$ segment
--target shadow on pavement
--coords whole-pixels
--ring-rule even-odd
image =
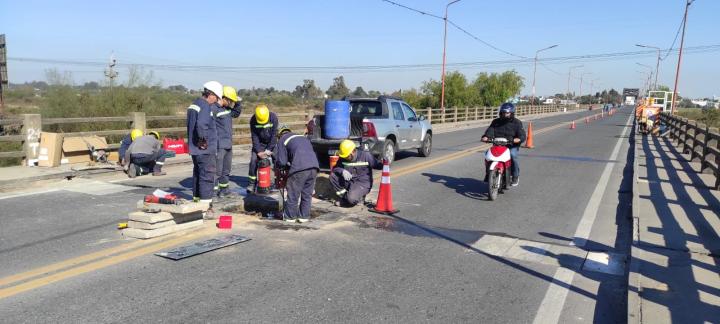
[[[487,183],[475,178],[460,178],[437,174],[427,173],[422,173],[422,175],[428,177],[428,180],[434,183],[439,183],[443,184],[448,188],[455,190],[455,192],[466,197],[479,200],[487,200],[488,198],[487,191],[488,193]]]

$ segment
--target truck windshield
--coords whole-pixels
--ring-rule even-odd
[[[351,104],[351,116],[365,117],[376,116],[383,116],[382,110],[382,106],[381,102],[377,101],[352,101]]]

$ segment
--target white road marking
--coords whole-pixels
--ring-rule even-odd
[[[556,272],[536,315],[533,323],[558,323],[568,292],[567,286],[571,286],[575,272],[565,268],[559,267]],[[607,163],[591,197],[576,230],[573,241],[574,246],[582,247],[586,244],[591,232],[592,227],[597,215],[600,203],[607,186],[614,163]],[[609,159],[608,160],[612,161],[616,160],[618,154],[623,140],[630,127],[628,125],[632,116],[631,114],[626,121],[626,126],[623,130],[622,134],[618,139]],[[558,283],[564,283],[564,286],[559,285]]]
[[[32,195],[47,193],[58,191],[60,190],[58,189],[48,189],[46,190],[35,191],[29,192],[23,192],[15,194],[3,196],[0,196],[0,200],[14,198],[27,196]]]
[[[615,253],[589,252],[582,269],[584,270],[598,272],[615,275],[624,275],[624,255],[620,255]]]

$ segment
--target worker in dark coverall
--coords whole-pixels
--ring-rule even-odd
[[[376,160],[371,153],[357,149],[355,143],[350,140],[345,140],[340,143],[338,156],[343,159],[340,166],[336,166],[333,170],[330,176],[330,181],[340,200],[341,205],[349,207],[354,206],[363,201],[363,198],[370,192],[373,182],[372,168],[381,169],[383,165],[381,161]]]
[[[229,185],[229,177],[231,169],[232,161],[233,129],[233,119],[238,117],[241,112],[241,105],[235,88],[228,86],[223,86],[223,97],[218,104],[213,105],[215,121],[218,137],[218,144],[216,160],[216,175],[217,177],[214,188],[217,192],[217,197],[224,197],[230,194]]]
[[[522,142],[526,141],[526,134],[521,121],[515,117],[515,106],[511,103],[503,103],[499,110],[499,117],[493,120],[480,140],[485,142],[491,139],[503,137],[513,142],[510,147],[510,152],[512,161],[511,166],[511,173],[512,179],[511,186],[517,186],[519,183],[519,167],[518,152]],[[489,173],[487,169],[484,181],[487,182]]]
[[[270,112],[266,105],[262,104],[255,107],[255,113],[250,120],[250,127],[252,143],[252,147],[249,166],[249,184],[247,190],[254,193],[257,180],[257,166],[258,160],[266,159],[271,157],[277,142],[277,136],[278,119],[275,113]]]
[[[152,171],[153,176],[161,176],[167,174],[161,170],[164,164],[166,151],[162,148],[159,139],[159,133],[155,132],[151,132],[147,135],[141,136],[134,139],[129,147],[124,153],[123,161],[126,161],[125,168],[129,177],[133,178],[143,173]]]
[[[219,101],[222,97],[222,85],[216,81],[210,81],[204,84],[204,89],[202,93],[202,97],[196,99],[187,109],[187,135],[189,147],[189,152],[193,161],[193,201],[198,201],[212,204],[213,189],[216,172],[217,134],[211,106]]]
[[[284,205],[283,219],[288,222],[295,222],[296,220],[301,223],[309,221],[310,217],[312,195],[314,190],[316,177],[319,170],[319,164],[311,143],[307,137],[293,133],[288,126],[282,125],[279,129],[279,139],[275,149],[274,156],[276,164],[279,168],[283,168],[288,170],[288,176],[286,184],[287,192],[287,200]]]
[[[124,166],[125,164],[124,157],[125,159],[125,153],[132,143],[134,139],[143,136],[143,131],[139,129],[133,129],[130,134],[126,135],[121,141],[120,146],[118,152],[120,160],[120,164]]]

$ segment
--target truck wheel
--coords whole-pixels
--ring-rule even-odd
[[[395,142],[389,139],[386,139],[383,146],[382,156],[385,160],[386,158],[391,165],[394,160],[395,154]]]
[[[418,154],[422,157],[427,157],[430,155],[432,146],[432,136],[430,133],[426,134],[421,147],[418,150]]]

